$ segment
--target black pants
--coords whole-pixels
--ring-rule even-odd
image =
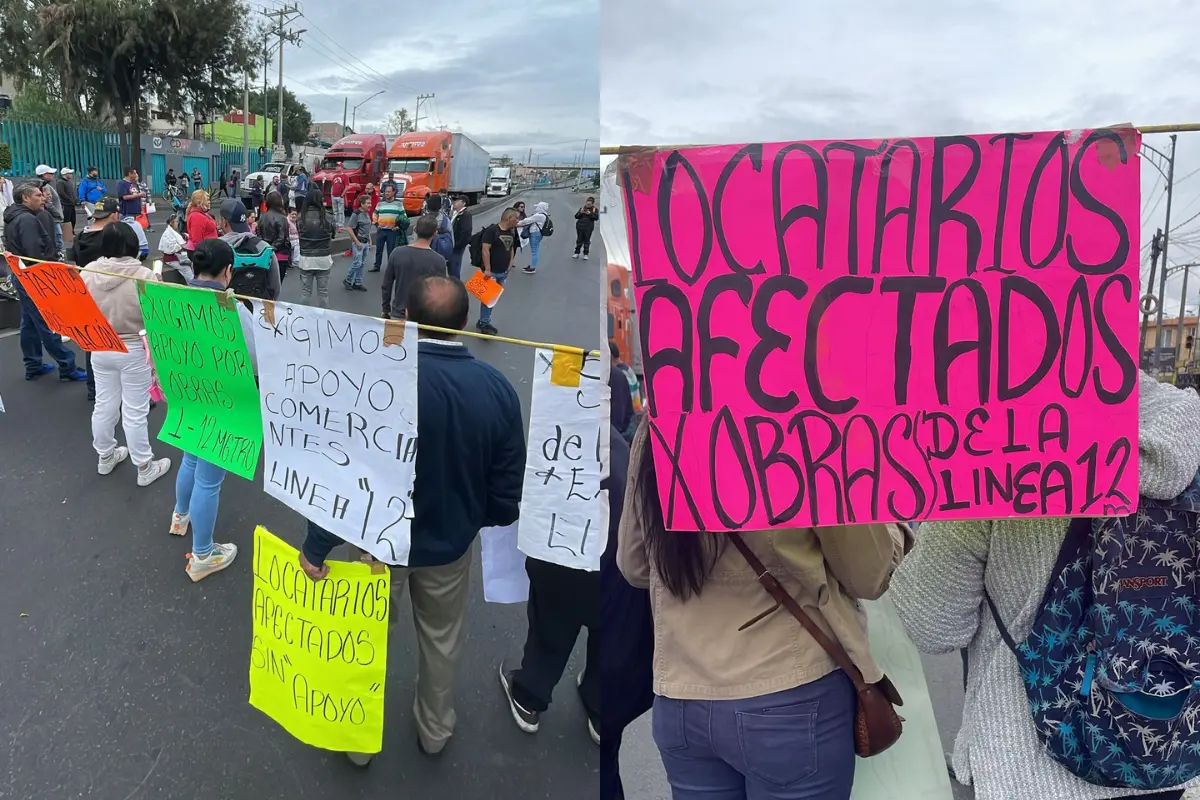
[[[589,716],[598,728],[600,721],[600,694],[601,678],[598,658],[601,644],[598,628],[600,597],[599,573],[571,569],[527,557],[526,568],[530,584],[530,596],[527,604],[528,630],[521,667],[514,672],[511,683],[513,697],[521,706],[531,711],[542,712],[549,707],[553,690],[562,676],[581,629],[588,628],[587,653],[583,681],[579,688],[579,693]]]
[[[582,251],[583,255],[589,255],[590,242],[594,229],[585,229],[577,228],[577,239],[575,247],[575,253],[578,254]]]
[[[651,709],[653,701],[652,663],[654,643],[652,618],[648,591],[631,586],[616,567],[615,560],[606,553],[601,566],[601,670],[605,708],[601,729],[600,800],[624,800],[625,796],[619,773],[619,753],[623,732],[627,726]]]

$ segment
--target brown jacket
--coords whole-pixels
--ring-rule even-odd
[[[731,546],[724,547],[700,594],[682,602],[665,590],[649,560],[641,524],[641,501],[636,483],[642,458],[652,457],[645,423],[639,429],[631,449],[628,486],[619,530],[617,566],[632,585],[650,590],[655,633],[654,693],[676,699],[743,699],[785,690],[819,679],[836,669],[832,660],[784,608],[739,633],[738,628],[774,604],[741,555]],[[744,532],[742,536],[759,558],[828,634],[840,641],[869,683],[883,676],[868,647],[865,613],[857,599],[876,599],[886,591],[892,574],[913,542],[906,524],[870,524]],[[698,535],[684,531],[670,535]]]

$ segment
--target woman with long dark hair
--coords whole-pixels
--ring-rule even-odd
[[[332,263],[331,248],[334,232],[332,222],[326,212],[323,195],[318,185],[312,185],[300,204],[297,227],[300,239],[298,266],[301,280],[301,303],[309,303],[316,289],[316,306],[323,308],[328,307],[328,284]]]
[[[262,215],[258,223],[257,236],[272,247],[279,265],[281,283],[285,277],[287,270],[292,261],[290,230],[283,197],[278,191],[273,190],[267,194],[265,201],[266,210]]]
[[[768,613],[775,604],[745,560],[724,534],[666,530],[658,489],[647,419],[643,419],[632,443],[629,480],[618,539],[617,563],[630,584],[650,589],[655,634],[653,732],[676,800],[747,800],[849,799],[855,769],[854,722],[856,695],[850,679],[786,609]],[[865,614],[857,600],[881,597],[912,538],[906,525],[876,524],[786,528],[741,532],[744,542],[823,630],[842,645],[868,684],[884,677],[868,648]]]

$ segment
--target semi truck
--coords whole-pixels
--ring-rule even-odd
[[[356,134],[339,139],[324,155],[317,171],[312,177],[314,182],[321,187],[326,207],[332,207],[333,178],[340,175],[345,182],[344,199],[348,215],[357,197],[368,183],[379,185],[383,174],[387,150],[386,140],[384,134]]]
[[[469,205],[474,205],[485,192],[488,181],[488,167],[490,159],[489,153],[463,133],[445,131],[407,133],[395,139],[388,149],[386,171],[397,184],[406,212],[411,215],[419,214],[426,197],[446,189],[452,195],[461,194],[466,196]]]
[[[511,177],[511,167],[496,167],[489,168],[488,184],[486,193],[488,197],[502,197],[510,195],[512,190]]]

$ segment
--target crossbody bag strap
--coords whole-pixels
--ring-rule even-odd
[[[830,638],[800,606],[737,533],[729,532],[727,535],[755,573],[758,580],[767,592],[776,602],[776,606],[771,611],[781,606],[791,614],[829,655],[851,680],[858,691],[866,688],[864,678],[840,642]],[[758,616],[755,621],[762,618],[766,614]]]

